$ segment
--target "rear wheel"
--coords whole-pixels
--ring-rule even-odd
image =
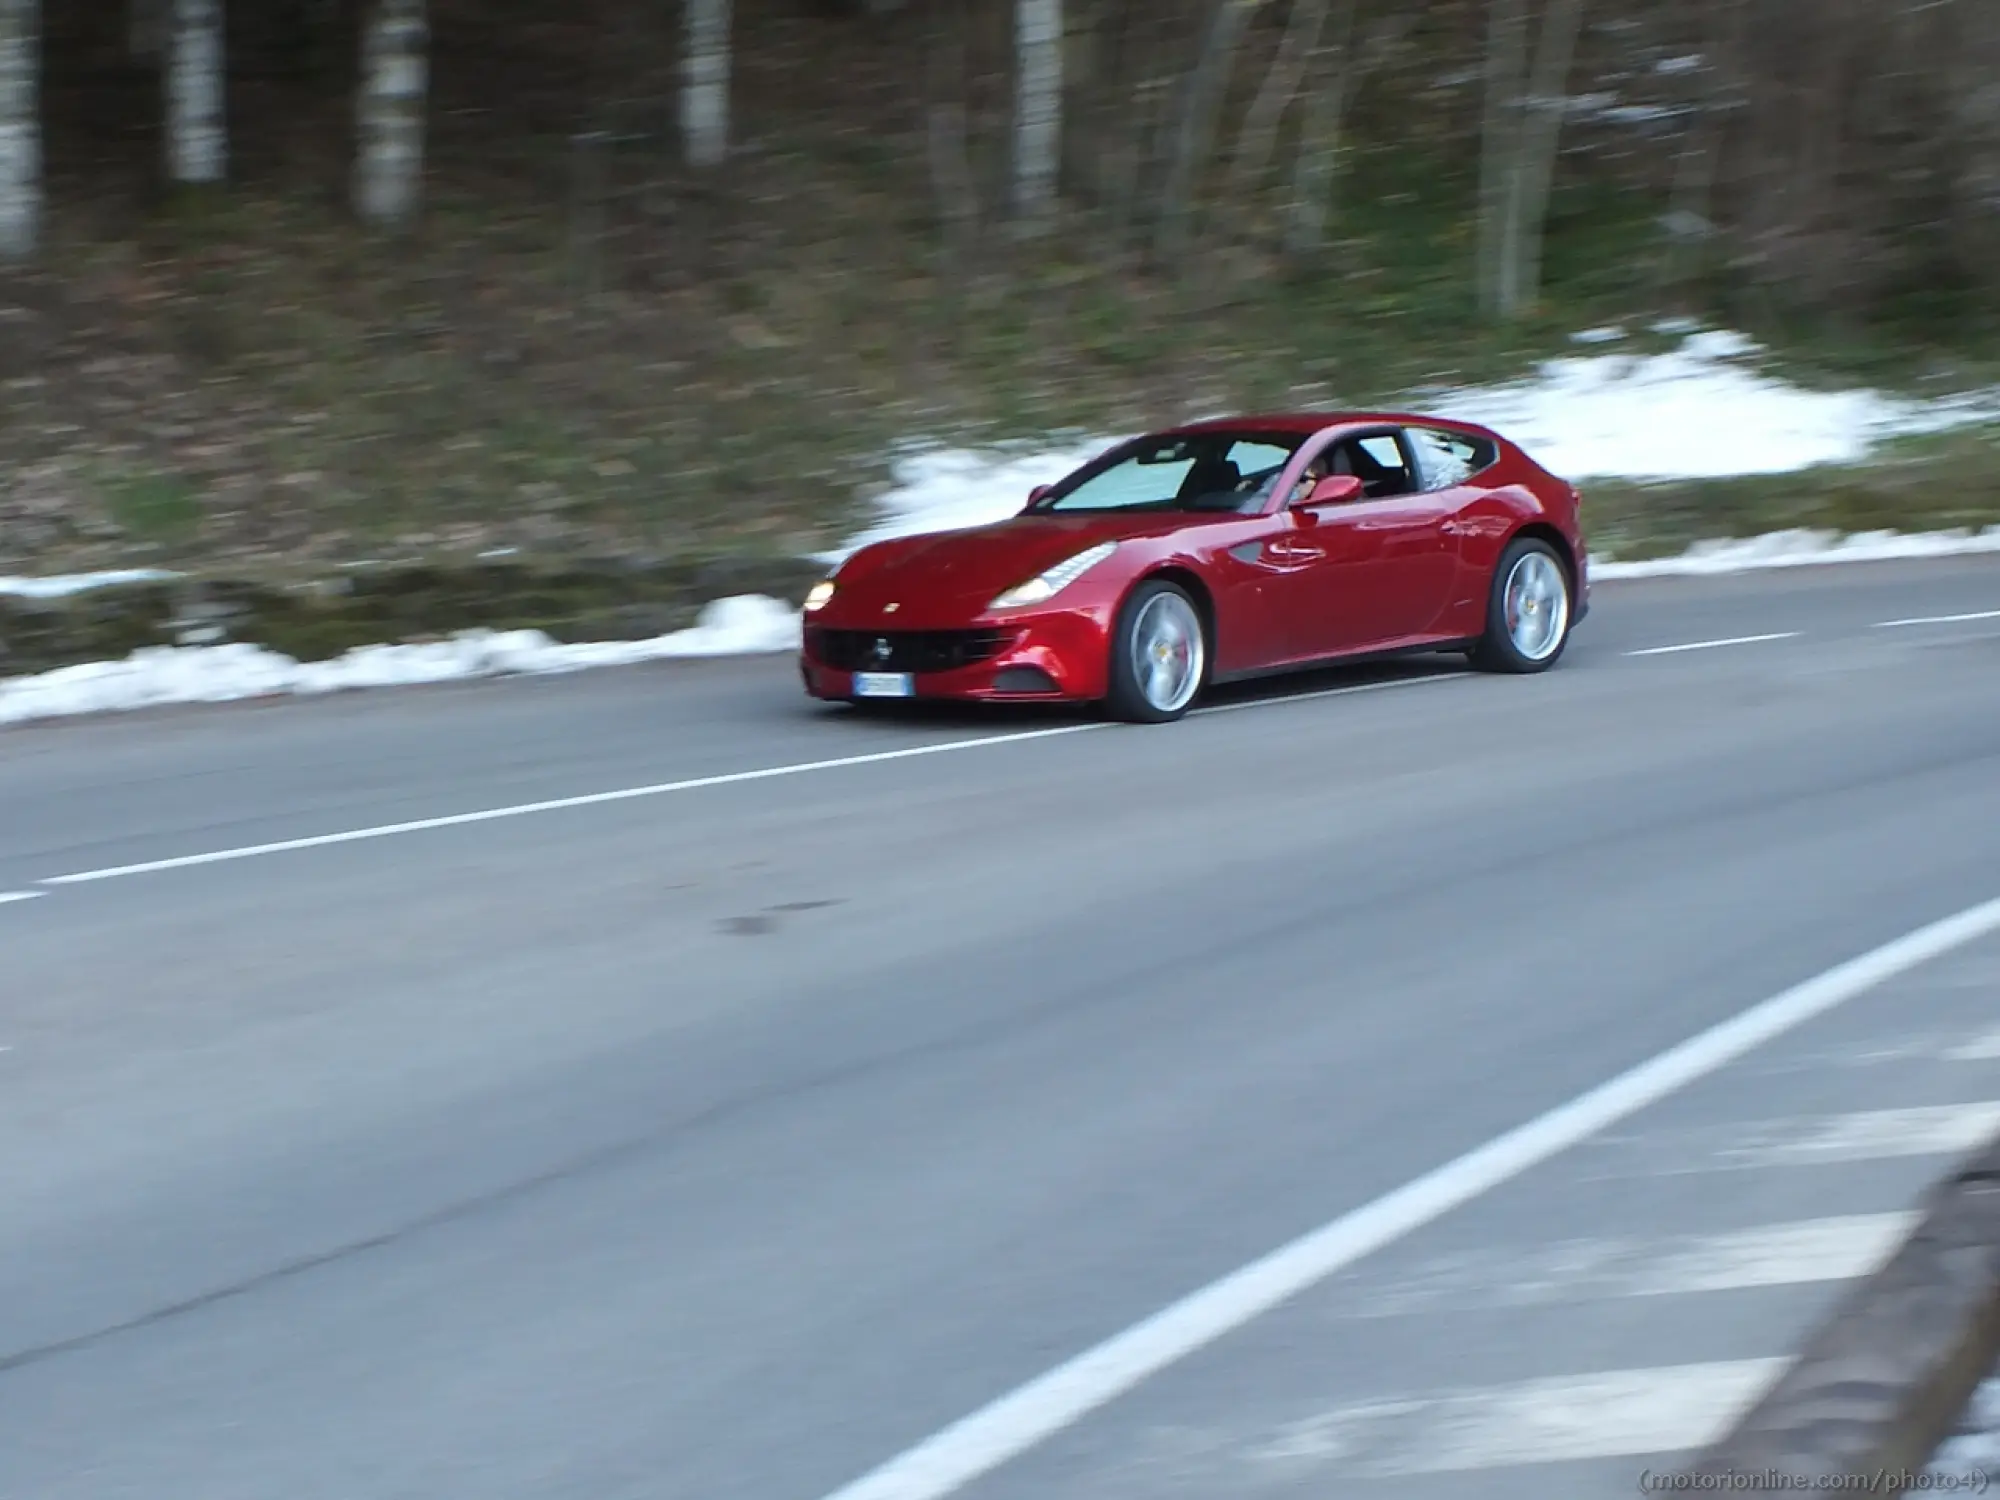
[[[1537,536],[1514,539],[1504,551],[1491,581],[1485,634],[1469,654],[1473,665],[1483,670],[1513,673],[1538,673],[1555,664],[1565,650],[1572,620],[1570,572],[1553,545]]]
[[[1208,670],[1207,641],[1199,610],[1184,589],[1163,579],[1144,582],[1125,600],[1112,633],[1107,706],[1114,717],[1136,723],[1164,723],[1182,718],[1202,689]]]

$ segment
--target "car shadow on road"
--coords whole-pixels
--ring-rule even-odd
[[[891,726],[949,732],[1009,733],[1109,721],[1106,712],[1098,705],[1021,702],[977,703],[907,700],[848,705],[821,704],[819,716],[829,723],[860,728]],[[1246,708],[1391,683],[1468,675],[1463,656],[1429,654],[1362,663],[1348,663],[1213,687],[1203,694],[1192,711]]]

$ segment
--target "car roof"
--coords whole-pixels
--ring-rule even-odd
[[[1241,415],[1206,419],[1161,429],[1157,435],[1204,432],[1285,433],[1306,436],[1335,426],[1425,426],[1502,441],[1499,434],[1486,427],[1465,421],[1429,414],[1401,412],[1329,411]]]

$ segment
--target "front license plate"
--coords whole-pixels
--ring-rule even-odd
[[[906,673],[880,673],[858,672],[853,674],[852,691],[856,698],[908,698],[914,695],[913,675]]]

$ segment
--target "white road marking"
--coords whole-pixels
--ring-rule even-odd
[[[1725,638],[1629,651],[1624,654],[1630,657],[1643,657],[1703,650],[1796,638],[1802,632],[1781,632],[1733,638]]]
[[[1275,1439],[1251,1448],[1247,1456],[1274,1468],[1333,1469],[1355,1476],[1380,1477],[1675,1453],[1699,1449],[1730,1424],[1786,1370],[1788,1358],[1761,1358],[1539,1379],[1503,1386],[1341,1408],[1290,1425]]]
[[[1634,1175],[1687,1176],[1710,1172],[1844,1164],[1966,1152],[1980,1146],[2000,1128],[2000,1101],[1977,1102],[1737,1122],[1646,1136],[1604,1139],[1596,1143],[1628,1157],[1606,1170],[1590,1173],[1586,1181],[1622,1180]],[[1642,1165],[1629,1160],[1632,1155],[1651,1159]]]
[[[1848,1280],[1868,1275],[1886,1261],[1919,1220],[1914,1210],[1786,1222],[1712,1234],[1672,1236],[1654,1240],[1626,1238],[1578,1239],[1552,1245],[1486,1250],[1441,1259],[1382,1284],[1357,1280],[1347,1294],[1352,1306],[1338,1314],[1343,1319],[1370,1319],[1436,1312],[1443,1309],[1538,1305],[1595,1299],[1680,1295]]]
[[[1753,1049],[1932,959],[2000,930],[1999,897],[1902,936],[1786,990],[1409,1183],[1316,1229],[1190,1295],[997,1399],[831,1494],[826,1500],[938,1500],[1009,1461],[1158,1373],[1344,1268],[1740,1058]]]
[[[1890,1159],[1911,1156],[1949,1154],[1973,1150],[2000,1128],[2000,1102],[1989,1102],[1857,1112],[1797,1123],[1788,1138],[1776,1137],[1747,1143],[1726,1153],[1738,1166],[1777,1167]]]
[[[0,905],[22,902],[38,898],[48,893],[41,891],[30,891],[0,892]]]
[[[1949,1061],[1983,1061],[2000,1059],[2000,1028],[1995,1028],[1954,1048],[1946,1054]]]
[[[1964,623],[2000,619],[2000,609],[1960,614],[1930,617],[1918,617],[1878,622],[1874,628],[1892,628],[1927,625]]]
[[[61,886],[155,873],[527,816],[713,788],[1084,733],[1125,726],[1093,721],[727,773],[354,829],[47,877],[43,884]],[[1253,706],[1262,707],[1424,685],[1467,677],[1471,673],[1449,672],[1334,688],[1244,704],[1226,704],[1195,711],[1206,714]]]

